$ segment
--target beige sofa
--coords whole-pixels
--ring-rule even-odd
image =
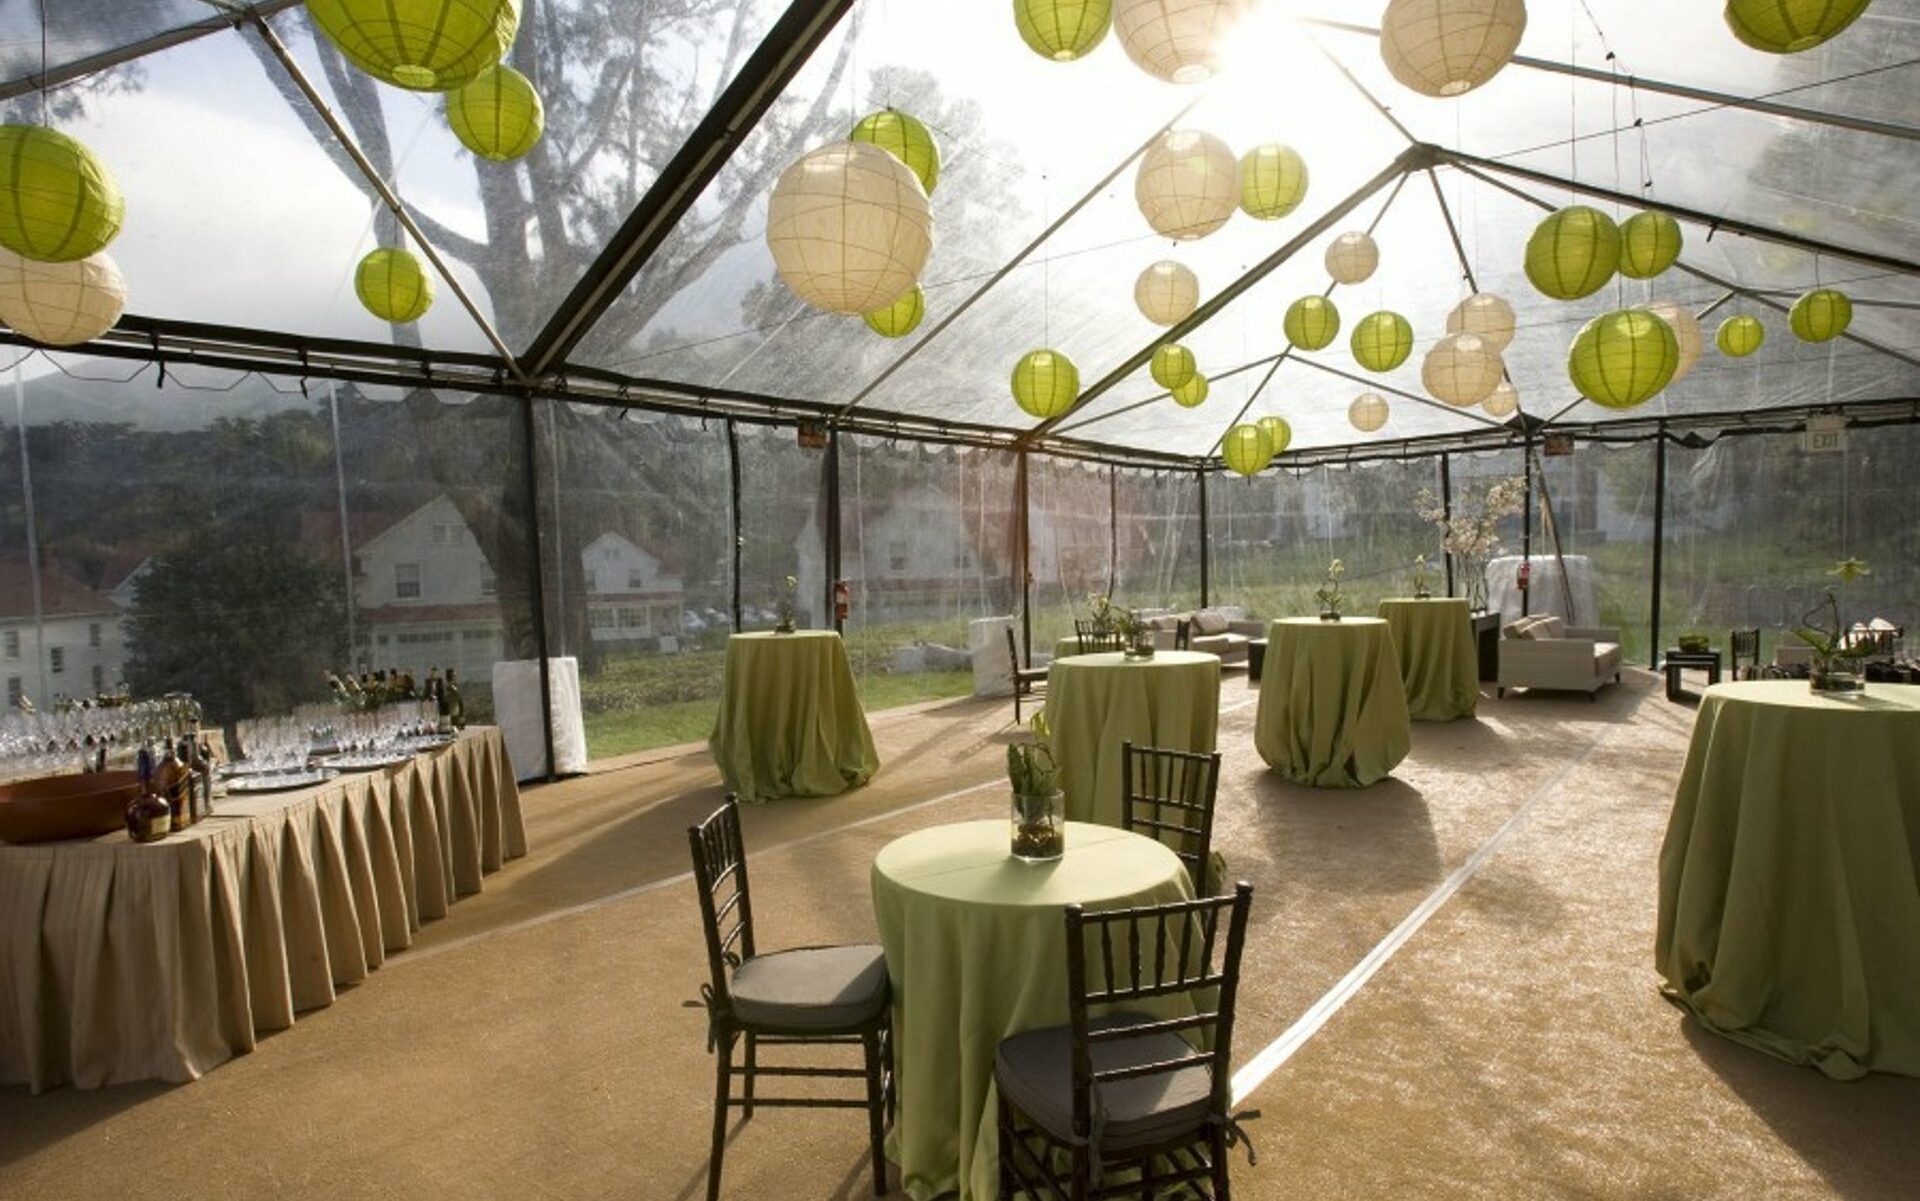
[[[1500,696],[1509,688],[1532,688],[1587,692],[1592,700],[1601,686],[1620,680],[1620,633],[1618,629],[1568,627],[1560,617],[1530,617],[1505,625],[1499,645],[1497,684]]]
[[[1267,623],[1248,617],[1244,609],[1236,606],[1216,606],[1183,613],[1164,613],[1148,618],[1155,630],[1155,644],[1158,649],[1174,649],[1180,621],[1191,621],[1189,649],[1199,652],[1215,654],[1225,663],[1243,662],[1247,656],[1247,644],[1251,639],[1264,636]]]

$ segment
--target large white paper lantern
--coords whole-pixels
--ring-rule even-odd
[[[1462,300],[1449,314],[1446,324],[1448,333],[1469,333],[1481,336],[1495,353],[1503,353],[1513,338],[1516,324],[1514,310],[1502,297],[1489,293],[1479,293]]]
[[[1381,22],[1380,51],[1387,66],[1398,82],[1432,98],[1459,96],[1487,82],[1510,60],[1524,33],[1527,17],[1524,0],[1391,0]]]
[[[1434,397],[1448,404],[1464,408],[1479,404],[1491,394],[1504,377],[1502,360],[1485,339],[1475,334],[1460,333],[1448,335],[1437,341],[1427,354],[1422,367],[1423,384]]]
[[[1208,133],[1191,130],[1173,130],[1161,136],[1144,154],[1136,178],[1136,200],[1143,215],[1156,232],[1179,241],[1203,238],[1225,224],[1237,207],[1239,191],[1238,162],[1224,141]]]
[[[1502,380],[1482,403],[1483,410],[1490,415],[1497,417],[1507,417],[1518,410],[1518,392],[1510,382]]]
[[[1126,55],[1143,70],[1165,81],[1184,84],[1199,83],[1211,77],[1218,69],[1224,43],[1247,10],[1252,7],[1252,0],[1115,0],[1113,23]]]
[[[915,285],[932,249],[933,220],[927,196],[913,172],[897,157],[870,143],[846,141],[823,146],[798,159],[781,174],[769,202],[766,238],[782,280],[807,303],[832,312],[858,315],[889,307]]]
[[[1389,418],[1390,410],[1388,402],[1382,397],[1374,393],[1365,393],[1354,400],[1349,409],[1349,421],[1354,428],[1362,432],[1373,432],[1383,428]]]
[[[1162,260],[1152,264],[1137,277],[1134,293],[1137,306],[1146,318],[1158,325],[1171,326],[1188,317],[1197,306],[1199,282],[1194,272],[1182,264],[1171,260]]]
[[[125,283],[114,261],[103,251],[84,258],[59,262],[36,262],[0,248],[0,318],[17,332],[45,345],[66,346],[87,342],[112,328],[122,313],[126,296]]]
[[[1654,301],[1634,306],[1655,314],[1667,323],[1675,335],[1679,357],[1677,365],[1669,385],[1676,383],[1689,373],[1701,358],[1704,347],[1704,336],[1698,321],[1690,311],[1671,301]]]
[[[1371,277],[1378,265],[1379,255],[1377,244],[1366,232],[1350,231],[1340,235],[1329,245],[1325,257],[1325,264],[1330,275],[1336,282],[1347,285],[1358,284]]]

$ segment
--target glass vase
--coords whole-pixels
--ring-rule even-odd
[[[1010,852],[1012,857],[1027,862],[1045,862],[1059,859],[1064,854],[1064,820],[1062,814],[1062,793],[1057,790],[1050,793],[1030,795],[1016,793],[1011,796],[1010,825]]]
[[[1129,660],[1140,661],[1151,659],[1156,654],[1152,631],[1148,630],[1141,630],[1128,639],[1124,646],[1124,657]]]
[[[1814,656],[1809,675],[1810,690],[1815,693],[1828,694],[1856,694],[1865,691],[1865,681],[1855,661],[1838,657]]]

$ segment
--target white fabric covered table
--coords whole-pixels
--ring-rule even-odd
[[[1591,560],[1583,555],[1564,555],[1568,589],[1561,588],[1560,557],[1536,554],[1531,556],[1530,595],[1525,609],[1530,615],[1562,617],[1569,626],[1594,627],[1602,624],[1597,603]],[[1518,570],[1522,556],[1503,556],[1491,560],[1486,569],[1489,611],[1501,614],[1503,625],[1522,616],[1522,593],[1518,586]],[[1570,589],[1573,611],[1569,613],[1566,601]]]
[[[494,715],[521,781],[548,776],[546,747],[541,728],[541,699],[537,659],[495,662],[492,674]],[[549,686],[551,695],[554,760],[553,775],[584,774],[588,764],[577,659],[571,656],[550,657]]]
[[[405,949],[422,923],[443,916],[457,897],[481,890],[481,876],[526,853],[526,837],[513,770],[498,729],[469,729],[458,742],[389,769],[349,775],[297,792],[220,799],[213,817],[155,844],[135,845],[122,833],[86,840],[0,848],[0,1084],[25,1082],[37,1092],[66,1082],[83,1088],[146,1079],[186,1082],[255,1045],[256,1033],[287,1028],[298,1012],[331,1004],[338,987],[362,981],[392,953]]]

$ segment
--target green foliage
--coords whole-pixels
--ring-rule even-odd
[[[1011,744],[1007,747],[1008,777],[1012,792],[1018,796],[1047,796],[1058,790],[1057,767],[1051,747],[1050,733],[1044,712],[1035,715],[1030,724],[1031,737],[1029,741]]]

